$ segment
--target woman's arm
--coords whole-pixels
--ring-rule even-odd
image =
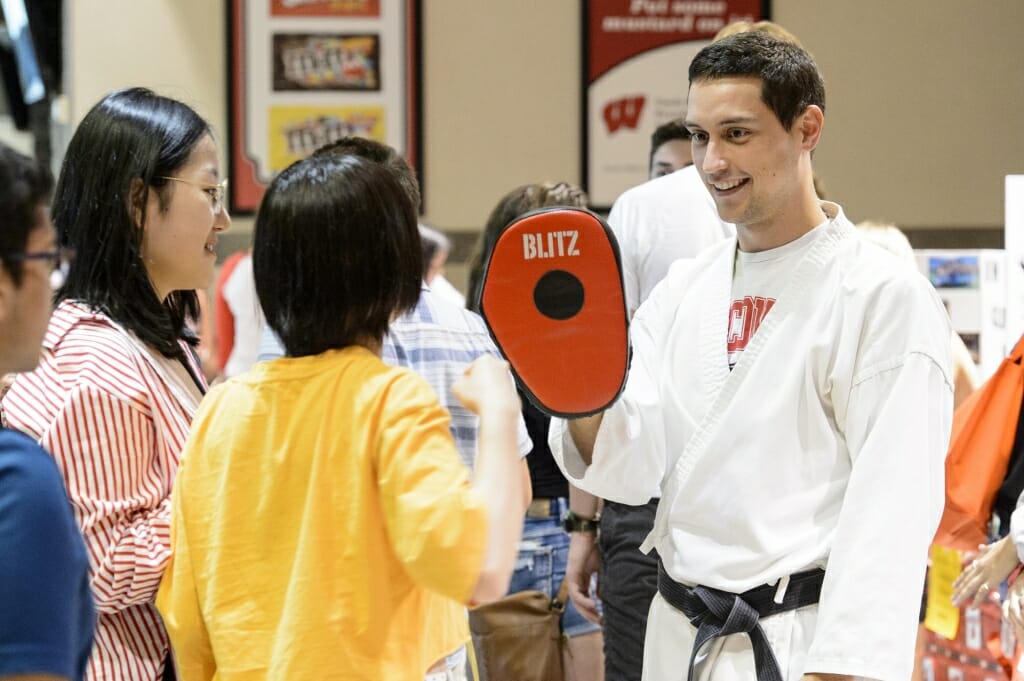
[[[456,395],[465,406],[479,415],[478,451],[473,486],[487,502],[489,520],[486,552],[480,576],[469,600],[474,605],[489,602],[504,596],[507,592],[516,557],[523,524],[523,479],[518,469],[522,466],[517,447],[517,426],[521,405],[510,378],[507,363],[484,355],[468,367],[463,378],[452,387]]]
[[[169,495],[173,471],[169,470],[168,456],[162,456],[155,438],[153,417],[139,407],[105,391],[81,384],[68,393],[62,406],[40,439],[42,446],[52,452],[62,472],[70,500],[85,540],[89,556],[91,583],[97,609],[101,612],[115,612],[153,599],[170,555],[169,520]]]

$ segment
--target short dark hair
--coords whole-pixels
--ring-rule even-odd
[[[8,257],[23,252],[30,232],[38,226],[38,208],[47,206],[53,187],[53,179],[49,169],[0,142],[0,260],[16,286],[21,284],[22,272],[22,261]]]
[[[313,155],[323,155],[356,156],[383,166],[391,172],[402,187],[413,206],[414,210],[418,212],[421,204],[421,195],[418,181],[415,172],[401,155],[393,148],[387,145],[361,137],[347,136],[326,144],[317,149]]]
[[[470,267],[466,308],[479,312],[478,303],[483,283],[484,267],[500,236],[513,221],[526,213],[543,207],[558,206],[585,208],[588,202],[587,194],[580,188],[567,182],[544,182],[519,186],[503,196],[491,212],[480,237]]]
[[[419,227],[423,258],[423,273],[426,278],[435,257],[440,252],[449,252],[451,248],[450,240],[442,233],[420,222]]]
[[[405,189],[388,167],[356,155],[316,154],[289,166],[271,184],[261,202],[254,227],[253,266],[257,294],[268,325],[279,336],[289,356],[307,356],[355,344],[367,336],[381,342],[393,316],[413,308],[418,301],[422,283],[421,248],[415,211]]]
[[[690,83],[734,77],[756,77],[762,82],[762,100],[773,111],[784,128],[788,131],[797,117],[811,105],[815,105],[825,112],[825,87],[819,69],[811,56],[798,45],[761,31],[750,31],[733,35],[714,42],[699,51],[690,64],[689,73]]]
[[[174,291],[162,302],[149,279],[141,253],[149,191],[156,191],[163,211],[171,195],[165,176],[172,176],[185,164],[201,139],[212,134],[209,124],[187,105],[143,88],[129,88],[108,94],[88,112],[76,130],[68,146],[54,194],[53,217],[61,245],[75,249],[76,254],[65,283],[57,293],[57,301],[79,300],[101,311],[167,357],[183,359],[185,354],[177,340],[184,339],[194,344],[196,339],[186,332],[186,317],[198,317],[198,303],[195,291]]]
[[[674,140],[689,141],[692,136],[690,132],[681,119],[675,119],[659,125],[651,135],[651,142],[648,167],[653,163],[654,156],[657,149],[667,142]]]

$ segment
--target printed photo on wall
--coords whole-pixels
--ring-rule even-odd
[[[270,167],[273,172],[278,172],[297,160],[304,158],[323,145],[345,136],[363,137],[381,142],[385,142],[384,109],[378,106],[327,107],[322,106],[275,106],[269,111],[268,143]]]
[[[308,90],[346,90],[379,91],[381,87],[379,64],[379,36],[375,34],[350,35],[273,34],[273,91]]]
[[[939,256],[929,257],[929,281],[937,288],[979,288],[979,264],[977,256],[957,256],[953,257]]]
[[[235,215],[255,213],[267,186],[280,171],[328,143],[345,136],[367,137],[397,149],[416,171],[423,189],[422,147],[420,139],[420,90],[421,72],[419,56],[420,0],[228,0],[229,70],[229,210]]]

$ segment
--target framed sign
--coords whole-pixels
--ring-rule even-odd
[[[231,212],[243,214],[255,211],[269,182],[278,172],[327,142],[348,135],[367,137],[398,149],[418,172],[421,166],[419,72],[419,0],[228,0],[229,63],[229,187]]]
[[[583,181],[593,208],[606,211],[622,192],[647,180],[650,137],[657,126],[684,115],[688,84],[687,74],[690,61],[724,25],[741,20],[756,21],[769,18],[769,0],[582,0],[583,54],[582,108],[584,116],[582,148]]]

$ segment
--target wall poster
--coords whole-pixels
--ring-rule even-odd
[[[362,136],[396,147],[419,172],[421,161],[419,130],[419,0],[232,0],[228,3],[229,59],[229,190],[232,213],[253,213],[275,174],[325,143],[346,135]]]
[[[583,126],[582,155],[583,181],[593,207],[605,211],[623,191],[647,180],[650,136],[657,126],[684,115],[687,90],[687,69],[692,58],[724,25],[740,20],[756,21],[769,18],[769,0],[582,0],[583,52]]]

